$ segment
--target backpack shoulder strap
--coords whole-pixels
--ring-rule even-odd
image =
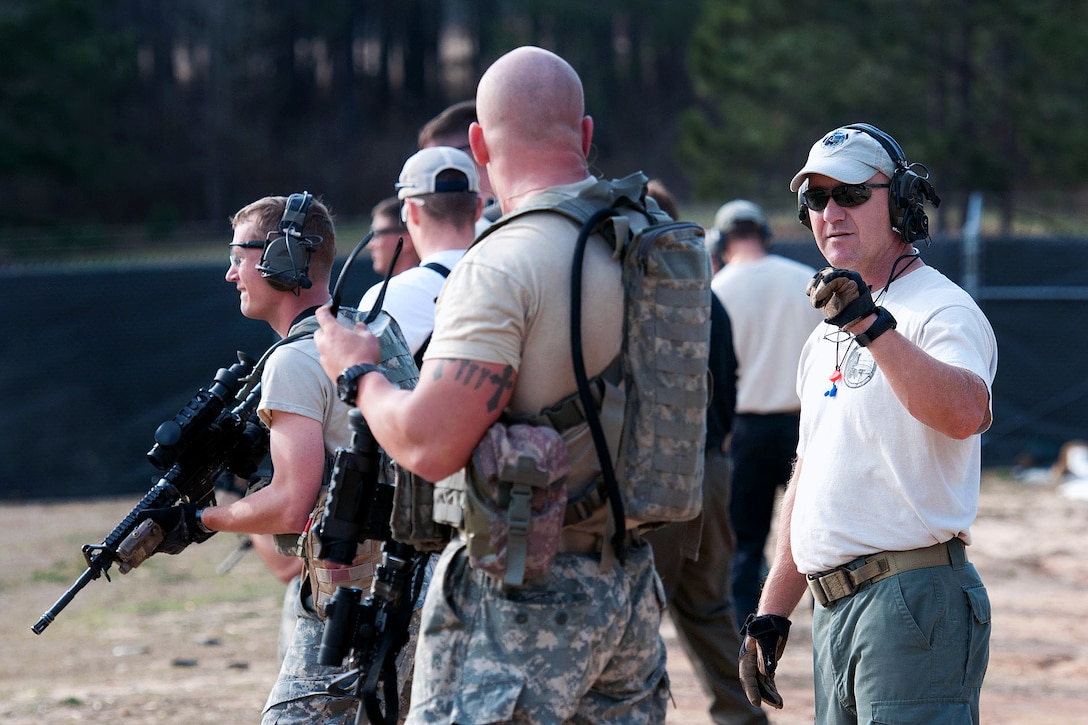
[[[582,287],[584,253],[588,238],[601,223],[623,218],[611,206],[597,210],[581,227],[577,240],[571,270],[570,335],[573,369],[577,386],[577,391],[598,459],[607,494],[607,500],[614,525],[614,530],[611,542],[617,559],[623,564],[626,560],[626,519],[622,497],[605,434],[592,393],[585,365],[581,331]],[[614,234],[611,241],[616,250],[623,250],[622,244]]]
[[[430,262],[421,266],[423,266],[436,272],[446,279],[452,271],[449,268],[437,262]]]
[[[658,216],[667,219],[645,195],[646,176],[641,172],[636,172],[621,179],[606,180],[600,179],[582,190],[579,195],[573,197],[550,190],[534,195],[531,205],[519,208],[499,218],[475,239],[474,245],[515,219],[530,213],[549,212],[561,214],[580,226],[584,225],[596,212],[604,208],[624,209],[628,208],[643,212],[654,222]],[[615,244],[615,239],[609,237],[610,243]]]
[[[417,368],[422,368],[423,356],[429,346],[433,333],[433,325],[432,330],[426,338],[413,356]],[[430,262],[422,266],[430,269],[436,272],[446,279],[452,271],[449,268],[437,262]]]

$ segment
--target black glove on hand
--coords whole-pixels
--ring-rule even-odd
[[[783,701],[776,688],[774,678],[777,663],[784,651],[791,623],[787,618],[771,614],[757,616],[751,613],[746,620],[741,632],[742,640],[739,662],[739,678],[746,695],[753,706],[760,706],[763,700],[779,710],[783,707]]]
[[[869,288],[858,273],[854,271],[826,267],[818,272],[808,283],[806,290],[812,307],[823,310],[825,317],[825,322],[844,328],[877,311]]]
[[[137,523],[149,518],[159,525],[163,531],[164,539],[154,550],[158,553],[177,554],[184,550],[190,543],[200,543],[210,538],[215,532],[209,532],[197,521],[196,514],[203,506],[193,503],[186,503],[164,508],[156,508],[144,510],[138,514]]]

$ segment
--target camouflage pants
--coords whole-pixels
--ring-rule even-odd
[[[454,541],[441,556],[424,607],[409,723],[455,723],[466,725],[489,723],[613,723],[627,725],[663,723],[669,694],[664,643],[658,634],[664,598],[649,545],[630,549],[626,566],[614,565],[602,573],[596,555],[558,554],[549,575],[505,592],[481,572],[469,567],[463,543]]]
[[[286,650],[277,680],[266,701],[261,725],[348,725],[355,722],[359,701],[352,697],[329,695],[326,689],[329,683],[349,670],[346,666],[328,667],[318,664],[318,653],[324,631],[324,623],[309,606],[309,585],[303,581],[302,592],[289,603],[296,617],[293,636]],[[409,640],[397,658],[397,673],[398,687],[402,688],[399,706],[400,721],[403,722],[407,709],[412,677],[413,656],[418,636],[421,609],[417,609],[411,618]],[[364,714],[359,721],[366,724],[368,718]]]
[[[294,634],[294,630],[298,619],[294,606],[294,601],[298,598],[301,582],[300,575],[296,575],[287,583],[284,596],[281,612],[280,628],[277,652],[281,663],[285,656]]]

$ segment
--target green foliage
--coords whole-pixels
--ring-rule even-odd
[[[786,182],[803,162],[810,144],[835,126],[858,121],[872,122],[897,138],[911,161],[925,159],[943,196],[962,199],[971,190],[1010,194],[1040,187],[1083,183],[1088,151],[1082,119],[1086,110],[1083,68],[1088,67],[1088,47],[1082,41],[1088,9],[1084,4],[1045,0],[1026,4],[1013,0],[921,0],[915,3],[894,3],[887,0],[857,0],[848,6],[809,7],[803,10],[785,0],[722,3],[708,0],[694,30],[689,63],[698,103],[684,114],[680,152],[692,173],[695,190],[706,199],[745,194],[768,200],[784,198]]]
[[[341,218],[364,217],[374,201],[387,195],[420,125],[448,104],[472,96],[480,74],[496,57],[520,44],[540,45],[564,55],[581,74],[596,130],[593,169],[616,177],[637,168],[664,179],[682,199],[749,195],[777,208],[792,204],[785,184],[815,138],[836,125],[865,119],[899,138],[911,158],[927,162],[946,201],[978,188],[1012,202],[1025,190],[1081,184],[1088,150],[1084,78],[1088,47],[1082,40],[1088,5],[1060,0],[920,0],[914,3],[861,0],[845,5],[804,6],[785,0],[676,0],[665,5],[647,0],[530,0],[514,3],[497,0],[326,0],[315,8],[272,0],[191,0],[179,4],[135,0],[8,0],[0,6],[0,45],[4,54],[5,82],[0,85],[0,224],[8,236],[25,227],[140,224],[154,236],[193,222],[221,222],[235,209],[258,196],[307,188],[329,199]]]
[[[76,577],[81,573],[82,569],[76,566],[80,561],[72,558],[65,560],[57,560],[53,561],[48,569],[36,569],[31,572],[31,581],[35,582],[56,584],[68,582]]]
[[[105,30],[99,21],[105,3],[92,0],[30,0],[6,3],[0,15],[0,45],[4,50],[5,83],[0,84],[0,184],[13,187],[0,203],[0,218],[9,223],[45,222],[52,210],[42,197],[61,204],[102,181],[101,173],[111,156],[109,129],[114,85],[126,70],[113,53],[123,44],[123,35]]]

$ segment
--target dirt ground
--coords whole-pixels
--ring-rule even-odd
[[[12,725],[66,723],[255,723],[277,670],[276,637],[282,589],[250,552],[227,575],[216,574],[216,566],[235,549],[239,539],[224,533],[175,557],[156,556],[130,574],[91,582],[40,636],[30,628],[84,570],[81,545],[100,542],[140,497],[88,503],[0,505],[0,543],[7,563],[0,572],[0,721]],[[990,724],[1067,725],[1088,713],[1088,626],[1083,598],[1088,586],[1088,503],[1064,499],[1051,486],[1027,484],[991,473],[984,482],[980,516],[974,528],[975,543],[968,551],[989,588],[994,622],[990,664],[982,696],[982,722]],[[794,626],[778,679],[787,709],[770,713],[773,725],[809,724],[813,720],[810,648],[810,604],[806,599],[793,615]],[[675,642],[668,620],[662,628],[669,650],[675,709],[670,709],[668,724],[708,724],[705,698]]]

